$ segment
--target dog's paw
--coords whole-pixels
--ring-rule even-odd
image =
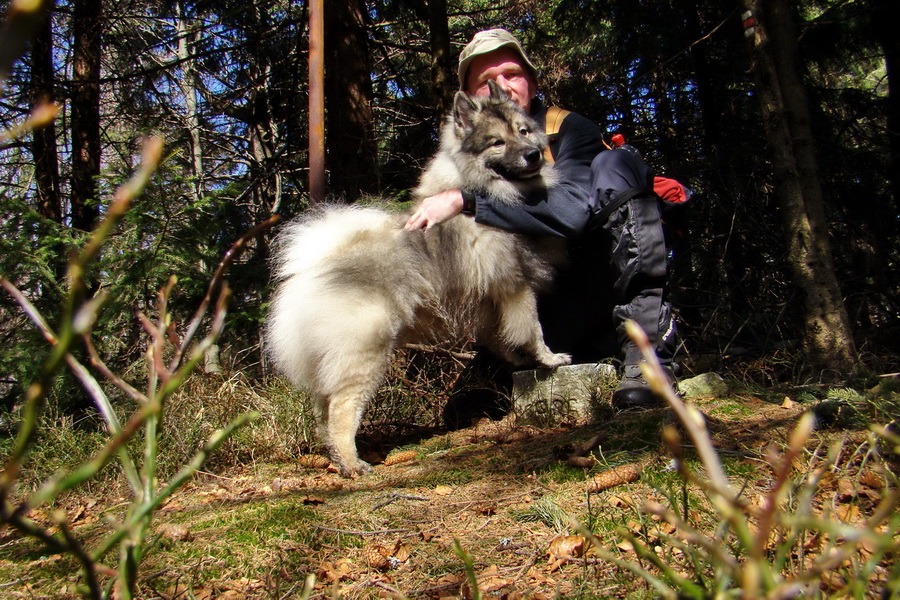
[[[339,470],[341,475],[346,478],[354,478],[365,475],[372,472],[374,469],[370,463],[357,459],[355,464],[353,467],[343,463],[339,465]]]
[[[545,356],[541,357],[540,363],[542,367],[549,369],[554,369],[558,367],[568,365],[572,363],[572,356],[565,353],[552,353]]]

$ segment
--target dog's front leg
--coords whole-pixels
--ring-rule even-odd
[[[572,359],[569,354],[552,352],[544,341],[542,329],[538,319],[536,298],[534,293],[529,287],[524,287],[514,293],[499,299],[497,303],[500,323],[500,335],[503,345],[514,355],[524,356],[543,367],[552,369],[561,366],[571,364]]]

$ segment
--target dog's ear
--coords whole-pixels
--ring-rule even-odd
[[[462,91],[458,91],[455,96],[452,114],[455,125],[459,130],[467,131],[473,129],[474,117],[478,109],[476,102],[466,93]]]
[[[508,93],[504,90],[493,80],[489,80],[487,81],[489,92],[490,92],[489,97],[494,100],[507,101],[512,100]]]

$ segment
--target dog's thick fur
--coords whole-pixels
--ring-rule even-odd
[[[514,364],[553,368],[570,363],[569,355],[552,353],[545,344],[537,317],[535,292],[550,283],[554,264],[561,259],[562,245],[557,241],[537,240],[477,224],[468,216],[455,217],[426,232],[403,230],[406,217],[373,208],[328,206],[288,224],[275,241],[274,266],[277,286],[266,326],[267,350],[276,367],[293,383],[313,394],[318,433],[344,476],[366,473],[372,467],[358,458],[354,439],[366,405],[380,384],[395,349],[404,342],[456,339],[472,335]],[[551,167],[542,161],[547,138],[535,123],[494,84],[489,98],[471,98],[460,92],[442,132],[440,150],[426,168],[414,193],[419,200],[447,189],[475,190],[504,203],[520,202],[524,194],[553,182]]]

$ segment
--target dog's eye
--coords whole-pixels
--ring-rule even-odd
[[[527,135],[531,133],[531,131],[529,128],[525,127],[521,127],[519,131],[520,134],[523,135]]]
[[[493,140],[490,145],[494,147],[504,146],[505,142],[503,139],[497,139]]]

